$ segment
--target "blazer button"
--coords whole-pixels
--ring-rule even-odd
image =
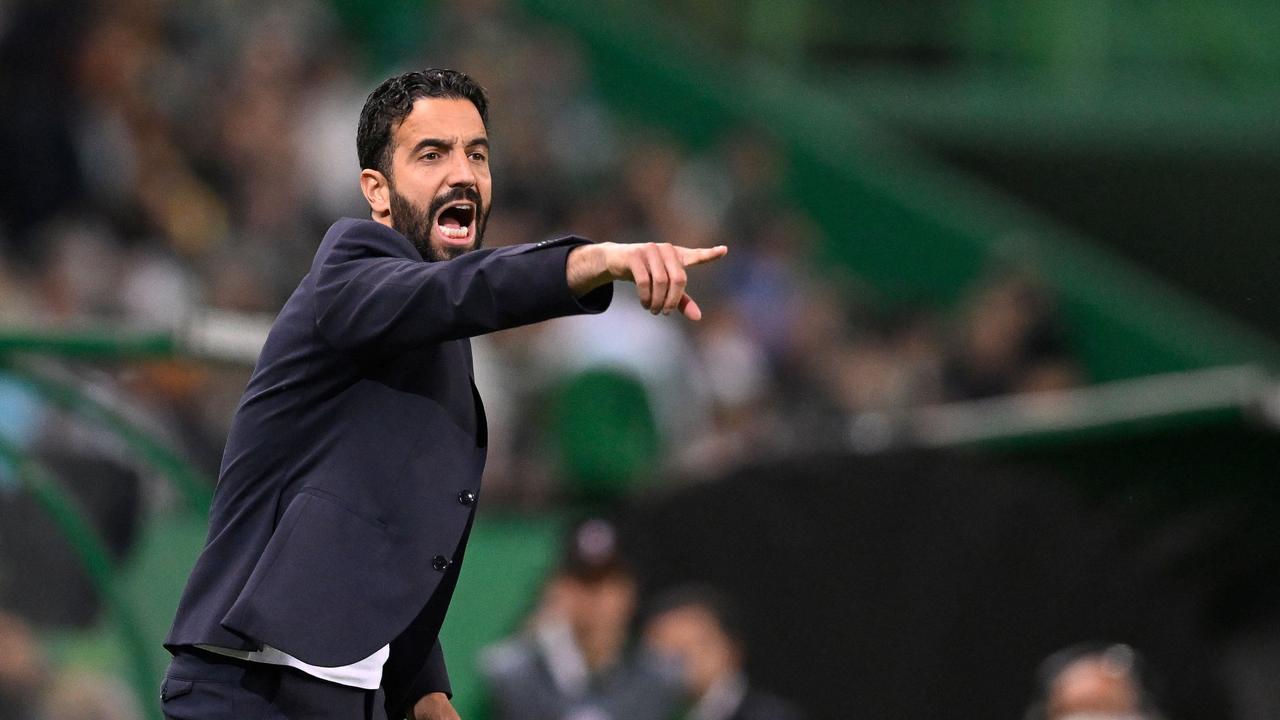
[[[432,565],[435,570],[443,572],[449,567],[451,563],[449,559],[442,555],[436,555],[432,561]]]
[[[474,504],[477,498],[476,493],[470,490],[463,490],[458,493],[457,499],[459,503],[465,506],[470,506]]]

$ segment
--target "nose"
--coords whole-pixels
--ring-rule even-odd
[[[476,185],[476,178],[469,155],[465,153],[455,153],[452,158],[452,162],[450,166],[446,181],[450,187],[468,187]]]

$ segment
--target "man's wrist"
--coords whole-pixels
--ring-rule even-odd
[[[449,706],[448,695],[439,691],[429,693],[418,700],[411,709],[409,720],[435,720],[441,716],[437,711],[442,705]]]
[[[580,297],[614,280],[607,265],[607,243],[591,243],[574,247],[569,253],[566,263],[566,277],[568,284],[575,296]]]

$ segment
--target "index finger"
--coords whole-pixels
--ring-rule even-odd
[[[719,245],[711,248],[690,248],[677,246],[678,258],[683,266],[688,267],[702,264],[716,260],[726,255],[728,251],[727,245]]]

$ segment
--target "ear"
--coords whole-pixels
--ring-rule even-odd
[[[371,214],[375,220],[390,219],[390,181],[383,173],[377,170],[365,168],[360,175],[360,184],[362,192],[371,209]]]

